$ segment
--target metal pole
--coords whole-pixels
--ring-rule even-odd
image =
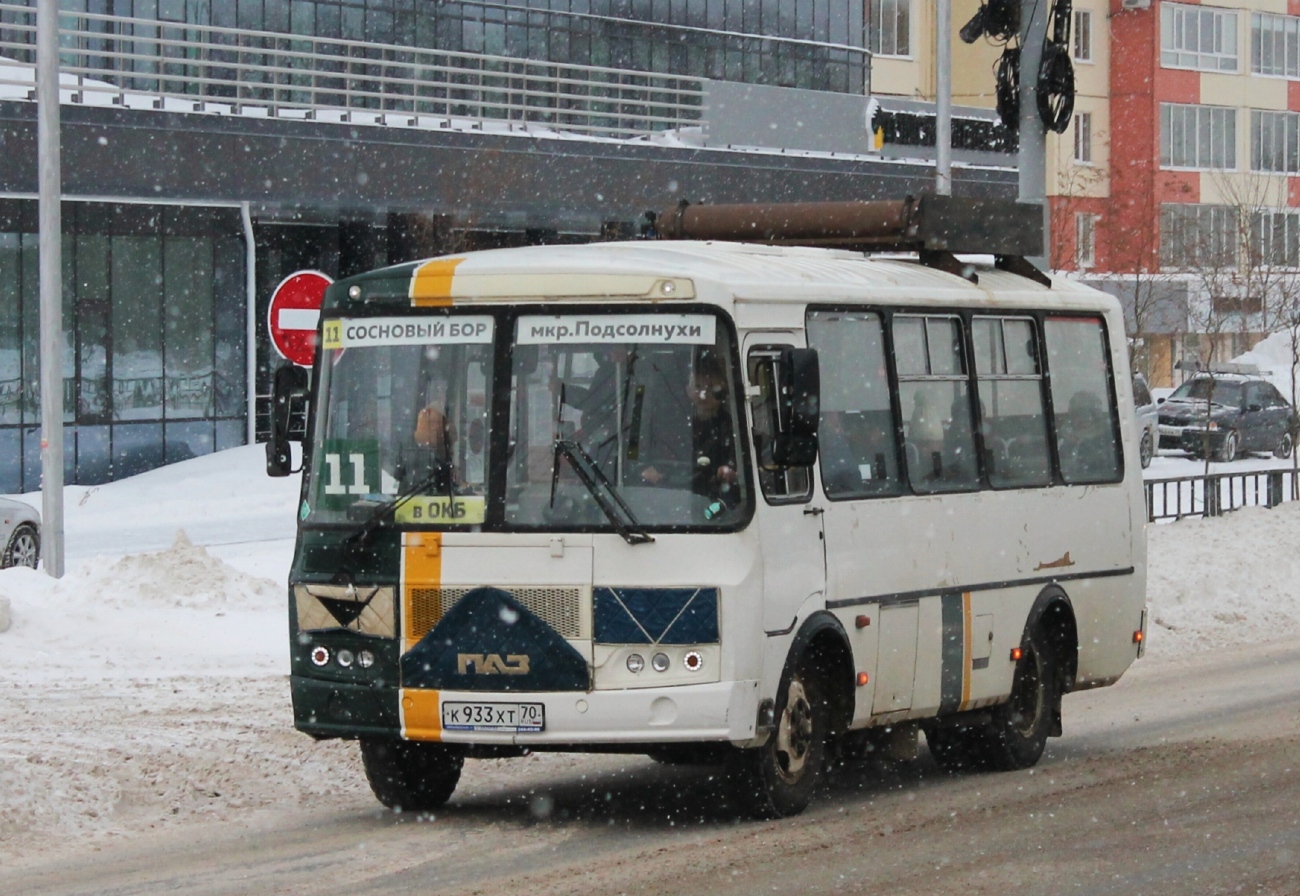
[[[1019,172],[1019,198],[1021,202],[1042,204],[1043,210],[1043,238],[1044,258],[1030,258],[1030,262],[1041,268],[1045,268],[1050,259],[1051,249],[1050,219],[1046,199],[1046,127],[1039,116],[1037,102],[1037,83],[1043,45],[1047,34],[1048,4],[1037,0],[1021,0],[1021,28],[1019,142],[1018,166]]]
[[[245,254],[246,276],[245,281],[246,303],[246,369],[247,409],[246,444],[256,444],[257,403],[256,280],[256,253],[250,204],[246,201],[240,204],[241,218],[245,240]]]
[[[952,53],[951,34],[952,0],[937,0],[936,97],[936,157],[935,194],[947,196],[952,194],[951,153],[951,60]]]
[[[42,559],[45,572],[56,579],[64,574],[63,529],[63,489],[64,485],[61,242],[61,164],[59,91],[58,0],[39,0],[37,34],[39,295],[40,305],[40,379],[42,486]]]

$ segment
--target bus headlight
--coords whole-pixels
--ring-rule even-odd
[[[664,653],[655,653],[651,660],[652,668],[657,672],[666,672],[670,665],[670,658]]]
[[[635,674],[639,673],[644,669],[645,663],[644,659],[640,654],[633,653],[628,656],[626,660],[626,666],[629,672]]]
[[[329,663],[331,655],[329,649],[320,645],[318,645],[311,650],[310,657],[313,664],[319,667],[323,667]]]

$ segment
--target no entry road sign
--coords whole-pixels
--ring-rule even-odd
[[[314,359],[320,311],[326,287],[334,281],[321,272],[306,270],[289,275],[278,285],[273,293],[268,312],[268,328],[273,345],[284,358],[299,366],[310,367]]]

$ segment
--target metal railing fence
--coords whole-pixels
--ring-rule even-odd
[[[73,102],[94,102],[97,95],[116,105],[129,105],[134,96],[154,98],[154,108],[172,108],[167,99],[195,104],[186,111],[348,121],[358,112],[377,123],[417,126],[425,117],[450,123],[454,119],[527,125],[596,136],[628,138],[703,124],[704,79],[630,70],[210,26],[80,12],[62,12],[60,18],[61,72]],[[0,66],[34,70],[36,14],[34,7],[0,2]],[[0,71],[0,87],[31,88],[35,83]]]
[[[1181,519],[1192,516],[1217,516],[1247,506],[1274,507],[1284,502],[1300,500],[1300,479],[1293,470],[1263,470],[1243,473],[1216,473],[1210,475],[1147,480],[1145,484],[1147,515],[1150,522]]]

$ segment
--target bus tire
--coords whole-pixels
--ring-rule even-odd
[[[405,812],[429,811],[444,805],[450,798],[458,783],[464,761],[464,752],[448,745],[386,738],[361,738],[359,744],[366,777],[375,796],[384,807]]]
[[[987,728],[982,752],[984,764],[993,769],[1008,771],[1033,767],[1041,757],[1053,728],[1061,696],[1057,658],[1048,645],[1042,629],[1037,627],[1030,631],[1023,644],[1023,654],[1016,666],[1011,694],[1008,700],[994,708],[992,721]]]
[[[775,729],[764,746],[739,752],[733,763],[733,773],[739,793],[750,815],[759,819],[783,818],[799,814],[806,808],[821,779],[827,763],[827,746],[831,723],[831,707],[819,675],[814,666],[803,664],[796,667],[784,682],[776,706]]]

